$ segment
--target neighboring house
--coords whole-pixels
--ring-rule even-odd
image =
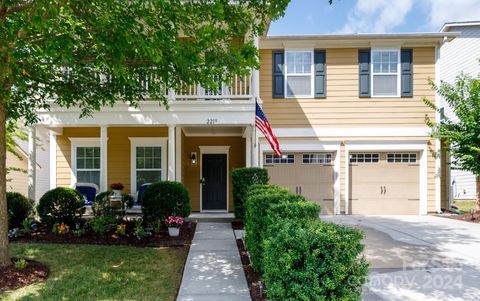
[[[91,117],[79,119],[80,110],[66,109],[53,105],[50,112],[39,112],[40,121],[36,128],[50,129],[51,186],[72,186],[78,182],[94,182],[104,191],[114,182],[124,182],[126,191],[135,194],[141,184],[163,179],[182,181],[190,192],[193,211],[233,211],[231,168],[247,166],[263,166],[268,168],[272,183],[282,185],[321,204],[323,214],[425,214],[438,211],[446,204],[445,189],[441,184],[440,144],[430,138],[425,118],[436,119],[435,112],[422,103],[422,97],[435,98],[435,94],[428,85],[428,78],[435,78],[436,49],[443,42],[455,38],[455,33],[424,33],[418,34],[371,34],[264,37],[256,40],[261,56],[261,67],[248,78],[238,78],[223,87],[218,93],[211,93],[197,86],[182,94],[169,93],[170,109],[160,108],[156,101],[144,101],[135,109],[121,103],[113,108],[105,108]],[[275,157],[266,141],[255,128],[255,100],[261,103],[280,142],[283,157]]]
[[[28,146],[28,142],[23,140],[17,139],[16,153],[20,156],[20,158],[10,153],[7,153],[7,168],[14,168],[19,170],[11,170],[7,176],[7,191],[11,191],[18,192],[35,200],[38,201],[43,194],[50,189],[49,184],[49,151],[48,130],[43,128],[36,131],[36,145],[36,182],[34,195],[30,195],[33,191],[29,192],[29,176],[27,172],[29,164]]]
[[[480,21],[462,22],[447,23],[442,27],[441,32],[446,33],[453,32],[459,32],[460,34],[456,39],[443,45],[440,50],[439,70],[440,76],[440,80],[450,83],[454,83],[456,77],[462,72],[469,75],[477,77],[480,75]],[[458,170],[450,170],[449,175],[450,191],[449,195],[451,199],[476,199],[476,184],[475,177],[472,173]],[[455,119],[455,115],[442,99],[439,106],[444,108],[446,116]]]

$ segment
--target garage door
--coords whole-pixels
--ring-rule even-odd
[[[334,214],[334,168],[333,163],[335,154],[331,153],[287,153],[279,157],[272,154],[265,154],[264,159],[264,167],[267,168],[270,178],[270,183],[287,188],[293,193],[301,194],[311,201],[318,203],[321,207],[321,214]]]
[[[419,214],[419,153],[407,153],[395,152],[381,153],[350,153],[350,206],[352,214],[391,215],[414,214]]]

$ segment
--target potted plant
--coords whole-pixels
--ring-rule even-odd
[[[168,216],[164,221],[167,226],[168,230],[170,236],[174,237],[179,236],[180,228],[183,224],[184,223],[184,219],[182,217],[176,216]]]
[[[114,194],[114,196],[119,197],[121,197],[124,186],[122,183],[112,183],[111,186],[110,186]]]

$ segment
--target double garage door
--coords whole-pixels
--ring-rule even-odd
[[[333,165],[335,153],[289,153],[283,155],[281,158],[268,153],[264,157],[264,167],[268,169],[271,184],[278,185],[289,189],[291,193],[296,193],[305,196],[307,199],[320,205],[322,214],[334,214],[334,167]]]
[[[380,152],[358,153],[352,152],[349,159],[350,163],[349,169],[349,196],[348,213],[366,215],[396,215],[419,214],[419,154],[415,152]],[[270,154],[264,154],[264,167],[268,169],[271,183],[287,188],[293,193],[301,194],[311,201],[318,203],[322,209],[322,214],[334,214],[334,182],[335,176],[333,162],[337,153],[303,153],[286,153],[281,158]]]

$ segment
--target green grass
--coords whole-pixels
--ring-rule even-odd
[[[32,285],[12,291],[8,291],[0,295],[0,300],[122,300],[175,300],[180,283],[186,257],[188,252],[186,248],[161,249],[114,246],[40,244],[31,244],[15,243],[10,245],[10,256],[20,256],[40,261],[48,265],[50,269],[50,275],[46,282]]]
[[[474,201],[460,201],[456,200],[455,202],[454,200],[454,206],[455,206],[460,210],[464,211],[465,212],[470,212],[470,209],[475,209],[476,207],[476,202]]]

